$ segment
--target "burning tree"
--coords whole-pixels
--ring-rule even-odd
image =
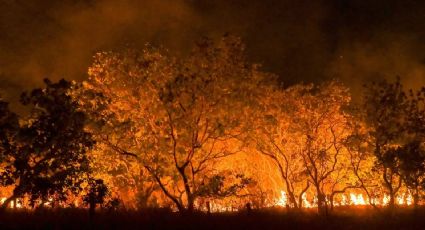
[[[379,172],[373,169],[376,163],[376,158],[373,152],[373,147],[370,142],[369,130],[362,117],[365,114],[359,111],[357,106],[351,113],[354,115],[353,119],[349,121],[353,133],[346,139],[346,145],[349,155],[350,169],[351,169],[356,182],[355,183],[359,189],[365,193],[369,204],[376,208],[378,204],[381,204],[378,199],[383,196],[379,178]]]
[[[267,157],[274,163],[285,186],[285,191],[289,199],[288,205],[292,207],[299,208],[303,206],[302,196],[308,189],[310,184],[306,176],[306,169],[303,164],[302,160],[297,150],[298,146],[290,136],[292,119],[290,111],[294,110],[294,99],[289,90],[274,89],[273,87],[261,89],[264,93],[262,100],[261,109],[256,110],[258,116],[255,123],[255,127],[252,131],[253,135],[252,141],[254,142],[256,148],[262,155]]]
[[[257,128],[255,139],[258,151],[274,161],[281,176],[284,181],[286,194],[288,194],[290,206],[298,208],[303,206],[303,195],[308,191],[310,186],[315,190],[319,211],[324,211],[327,205],[327,198],[333,204],[334,196],[356,186],[349,165],[349,157],[346,147],[346,140],[351,133],[351,129],[348,122],[352,118],[345,110],[351,100],[346,88],[335,82],[329,82],[319,86],[307,85],[294,86],[283,91],[279,90],[268,92],[268,96],[264,97],[263,109],[259,112],[263,118]]]
[[[351,131],[348,124],[349,116],[344,110],[350,101],[350,97],[348,93],[348,89],[335,82],[329,82],[316,87],[307,87],[304,89],[296,90],[294,99],[296,99],[295,108],[291,124],[294,136],[292,137],[299,147],[298,152],[305,168],[308,179],[315,190],[319,213],[327,210],[326,194],[333,197],[336,190],[346,190],[345,186],[349,186],[350,178],[350,173],[348,165],[348,155],[345,146],[345,140],[349,136]]]
[[[135,157],[160,188],[163,193],[181,211],[193,211],[195,200],[199,197],[212,191],[217,195],[233,195],[249,181],[241,175],[232,187],[216,181],[224,179],[214,166],[226,157],[241,151],[244,134],[248,127],[245,119],[249,118],[247,108],[254,100],[253,90],[263,79],[264,74],[258,71],[257,67],[250,65],[245,61],[243,53],[244,48],[239,40],[231,37],[225,37],[217,45],[208,40],[198,43],[188,58],[179,60],[166,56],[159,50],[148,47],[141,52],[132,50],[121,53],[108,52],[98,54],[93,65],[89,71],[90,79],[83,84],[85,89],[80,100],[81,106],[89,110],[102,125],[98,126],[97,136],[107,147],[123,155]],[[102,95],[99,97],[91,97],[86,95]]]
[[[134,158],[130,158],[125,155],[118,154],[103,143],[97,143],[96,148],[89,153],[89,159],[91,163],[92,172],[91,173],[94,178],[102,178],[106,184],[108,184],[111,196],[118,197],[126,208],[132,209],[154,207],[158,207],[157,198],[159,187],[141,164]]]

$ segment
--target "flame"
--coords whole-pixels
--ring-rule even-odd
[[[307,200],[307,196],[305,192],[302,196],[302,206],[306,208],[310,208],[312,207],[311,203]]]
[[[403,205],[404,203],[404,194],[400,195],[396,197],[397,202],[399,205]]]
[[[409,193],[406,198],[406,204],[409,206],[413,204],[413,198],[411,194]]]
[[[382,205],[384,206],[388,205],[389,201],[390,201],[390,197],[386,194],[385,194],[382,201]]]
[[[349,204],[348,201],[347,196],[344,194],[343,193],[341,200],[341,205],[348,205]]]
[[[369,205],[369,199],[364,197],[363,193],[352,193],[347,194],[341,194],[341,201],[335,201],[334,204],[336,206],[344,206],[348,205],[357,206]],[[405,205],[409,206],[413,204],[413,196],[409,193],[403,193],[397,196],[395,201],[397,205]],[[376,197],[371,198],[371,203],[375,205],[382,206],[388,206],[390,198],[387,194],[383,194],[382,198]],[[276,200],[275,205],[282,207],[286,207],[290,206],[287,195],[285,191],[280,191],[280,197]],[[317,207],[317,199],[314,195],[312,202],[307,199],[307,195],[305,192],[302,196],[302,207],[307,208],[313,208]],[[325,202],[330,202],[327,198]]]
[[[366,203],[364,199],[362,194],[357,194],[357,195],[353,193],[350,193],[350,200],[353,205],[366,205]]]
[[[348,194],[341,194],[339,201],[335,201],[334,206],[344,206],[348,205],[357,206],[369,205],[369,199],[364,197],[363,193],[356,193],[352,192]],[[220,202],[216,202],[210,201],[209,203],[211,212],[232,212],[241,210],[241,206],[234,204],[235,206]],[[291,207],[289,202],[288,197],[286,192],[282,190],[280,193],[280,197],[274,201],[270,200],[266,203],[267,207],[275,206],[286,207]],[[409,192],[401,193],[395,197],[395,203],[398,205],[404,205],[409,206],[413,205],[413,195]],[[303,208],[317,208],[317,197],[313,195],[313,198],[309,200],[306,193],[303,194],[301,198]],[[389,205],[390,197],[387,193],[380,197],[375,197],[371,198],[370,203],[380,206],[385,206]],[[29,208],[23,204],[23,198],[18,198],[11,201],[9,205],[10,208]],[[49,198],[47,202],[43,204],[46,207],[50,207],[53,200],[52,198]],[[198,204],[194,206],[198,207],[203,211],[207,211],[207,208]],[[77,207],[80,205],[78,199],[71,202]],[[4,203],[7,199],[5,196],[0,199],[0,205]],[[330,202],[327,198],[325,202]]]
[[[281,196],[276,203],[276,205],[283,207],[286,207],[287,205],[287,196],[285,192],[283,191],[281,191]]]

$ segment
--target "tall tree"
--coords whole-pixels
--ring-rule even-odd
[[[50,198],[56,200],[65,200],[68,193],[76,193],[81,190],[81,185],[89,168],[86,152],[91,148],[94,142],[90,134],[83,130],[86,120],[86,115],[77,110],[77,105],[68,94],[71,84],[64,80],[55,83],[45,80],[46,87],[33,90],[29,93],[22,94],[21,103],[31,108],[30,114],[20,128],[15,151],[8,154],[14,160],[5,168],[12,172],[15,185],[12,196],[5,201],[3,206],[7,207],[8,203],[16,198],[28,195],[32,203],[38,200],[43,203]]]
[[[343,190],[349,180],[348,161],[348,154],[345,147],[345,142],[351,131],[348,123],[350,116],[345,111],[351,99],[347,88],[336,82],[327,82],[315,87],[311,87],[298,91],[298,101],[295,112],[292,116],[294,118],[292,125],[296,140],[300,146],[299,151],[303,164],[306,169],[308,178],[315,190],[319,213],[325,213],[327,210],[327,202],[326,197],[337,190]]]
[[[260,123],[257,127],[255,139],[259,152],[268,157],[275,163],[283,181],[290,206],[297,207],[302,207],[304,194],[311,188],[315,191],[319,212],[325,213],[327,205],[327,196],[332,206],[335,195],[344,192],[348,189],[356,187],[353,182],[349,165],[348,154],[345,143],[351,131],[348,121],[352,118],[345,110],[351,100],[347,88],[336,82],[328,82],[317,86],[311,85],[299,85],[290,87],[285,90],[276,90],[269,92],[267,96],[263,97],[263,109],[260,113]]]
[[[271,160],[275,165],[279,175],[285,186],[284,190],[288,197],[288,207],[301,208],[303,204],[302,200],[303,194],[310,188],[310,183],[307,179],[306,174],[306,169],[297,150],[298,145],[290,134],[295,130],[291,129],[292,117],[295,108],[294,104],[299,98],[295,97],[293,88],[285,90],[274,87],[269,87],[261,89],[264,93],[261,98],[261,109],[253,108],[257,118],[253,121],[254,128],[252,131],[252,140],[255,144],[257,151]]]
[[[383,180],[383,184],[389,196],[389,207],[392,209],[395,205],[395,200],[397,193],[401,187],[402,183],[402,178],[400,177],[399,168],[400,163],[397,149],[403,144],[403,140],[406,128],[405,126],[406,122],[407,97],[404,91],[399,79],[394,83],[383,81],[378,84],[374,83],[367,85],[364,99],[364,103],[366,123],[369,128],[369,133],[373,148],[373,152],[376,158],[376,168],[381,174]]]
[[[218,195],[234,195],[234,186],[222,186],[218,189],[206,189],[226,183],[216,183],[222,174],[213,166],[224,158],[241,150],[243,133],[248,127],[243,120],[248,119],[247,106],[254,101],[253,89],[262,81],[265,74],[261,73],[256,66],[251,65],[246,62],[243,54],[244,48],[238,38],[226,37],[216,44],[207,39],[199,42],[187,58],[179,59],[171,58],[162,51],[148,47],[141,52],[129,51],[122,53],[107,52],[98,54],[93,65],[89,71],[90,79],[84,83],[85,95],[102,95],[102,100],[85,96],[81,96],[80,103],[103,123],[98,138],[110,148],[122,154],[136,157],[161,189],[164,195],[169,198],[180,211],[193,209],[196,198],[203,195],[207,191],[214,191]],[[242,186],[248,181],[239,176],[240,181],[234,185]]]
[[[5,167],[14,159],[10,157],[14,152],[16,144],[16,137],[19,127],[18,116],[9,109],[8,103],[4,101],[0,98],[0,185],[8,185],[14,183],[13,176],[13,171],[9,168]]]
[[[405,112],[406,117],[404,126],[405,130],[404,135],[405,139],[403,145],[396,149],[396,154],[400,161],[399,172],[405,184],[413,195],[413,199],[415,207],[418,206],[421,190],[425,189],[425,112],[425,88],[416,91],[410,90],[406,95],[406,100],[407,106]]]

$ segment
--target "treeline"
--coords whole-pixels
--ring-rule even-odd
[[[352,103],[349,89],[337,80],[314,84],[281,85],[275,75],[262,71],[259,65],[251,64],[245,58],[243,44],[235,37],[227,36],[216,42],[206,39],[196,43],[191,53],[185,58],[172,57],[167,51],[147,46],[142,50],[128,50],[121,52],[103,52],[97,54],[84,82],[68,82],[64,80],[55,83],[45,80],[46,87],[22,94],[21,103],[30,109],[29,116],[21,117],[10,111],[6,102],[0,102],[0,181],[3,186],[13,189],[2,206],[7,207],[11,201],[26,197],[32,206],[43,205],[47,202],[52,205],[75,205],[79,201],[89,205],[93,211],[97,204],[117,205],[118,200],[129,208],[169,207],[184,211],[238,208],[248,203],[260,208],[272,205],[277,194],[284,190],[287,207],[298,209],[314,204],[322,214],[344,200],[344,194],[354,191],[365,196],[369,204],[377,208],[385,204],[393,209],[400,194],[412,197],[412,202],[416,207],[422,199],[425,186],[425,111],[425,89],[405,91],[399,80],[392,82],[366,83],[362,104]],[[389,197],[385,203],[383,197]]]

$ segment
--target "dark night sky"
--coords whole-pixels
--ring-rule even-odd
[[[297,82],[318,82],[333,78],[340,78],[357,93],[362,82],[384,77],[391,78],[399,75],[409,86],[425,84],[425,1],[393,0],[291,0],[107,0],[0,0],[0,92],[7,100],[14,101],[22,90],[41,85],[41,78],[48,77],[55,80],[61,78],[81,80],[85,78],[87,68],[90,64],[92,55],[97,51],[119,49],[127,45],[139,47],[148,42],[165,47],[176,53],[185,53],[194,41],[204,35],[216,38],[227,32],[241,36],[246,43],[249,57],[252,61],[262,63],[265,70],[279,74],[283,82],[290,84]]]

